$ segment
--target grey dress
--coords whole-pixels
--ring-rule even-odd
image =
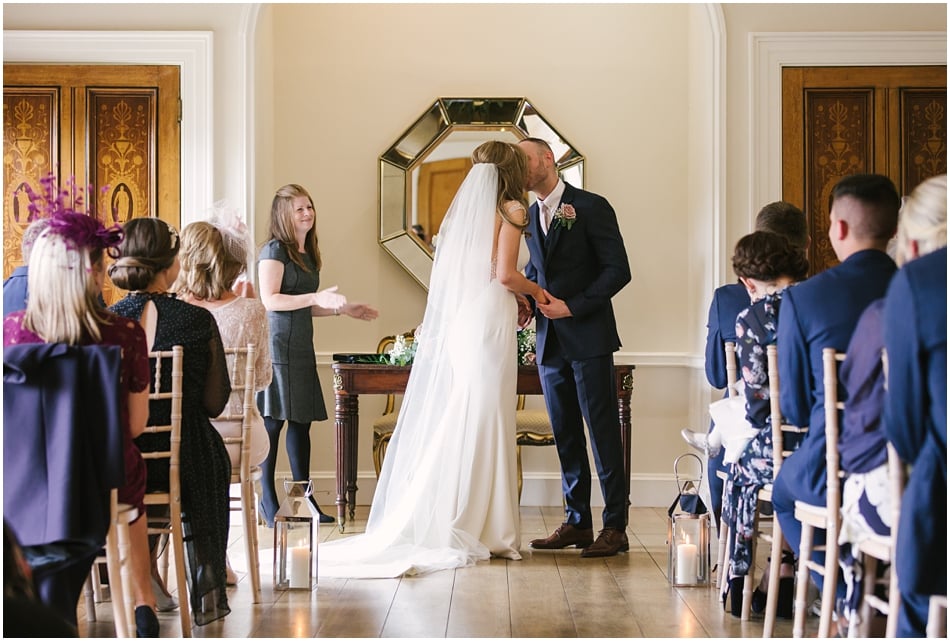
[[[270,350],[272,359],[273,375],[271,384],[258,394],[258,404],[262,416],[301,423],[326,420],[328,417],[317,373],[315,353],[313,346],[313,322],[310,307],[290,311],[268,311],[267,316],[270,329]],[[305,271],[290,259],[284,244],[272,239],[262,247],[258,260],[278,260],[285,266],[279,293],[293,295],[317,292],[319,286],[319,273],[313,260],[308,254],[300,253],[310,271]]]

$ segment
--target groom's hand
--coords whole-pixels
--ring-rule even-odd
[[[556,319],[572,317],[572,313],[564,301],[553,296],[547,290],[543,290],[548,299],[548,303],[538,303],[538,308],[544,316],[550,319]]]

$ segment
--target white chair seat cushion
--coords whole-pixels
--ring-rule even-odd
[[[828,514],[826,506],[819,506],[800,501],[795,501],[795,508],[794,513],[796,520],[823,529],[825,526]]]

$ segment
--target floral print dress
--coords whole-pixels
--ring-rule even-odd
[[[734,534],[734,542],[731,556],[730,577],[747,576],[751,562],[751,542],[754,535],[754,520],[759,489],[772,482],[774,472],[767,351],[767,346],[776,343],[778,313],[783,291],[767,295],[740,313],[736,322],[738,364],[745,388],[747,421],[759,430],[757,435],[750,441],[734,465],[726,482],[722,516]]]

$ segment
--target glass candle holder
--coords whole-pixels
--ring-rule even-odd
[[[309,498],[312,493],[312,481],[294,481],[284,480],[284,487],[287,495],[275,516],[274,533],[274,587],[281,590],[292,589],[313,590],[314,582],[317,539],[314,535],[314,515]]]

